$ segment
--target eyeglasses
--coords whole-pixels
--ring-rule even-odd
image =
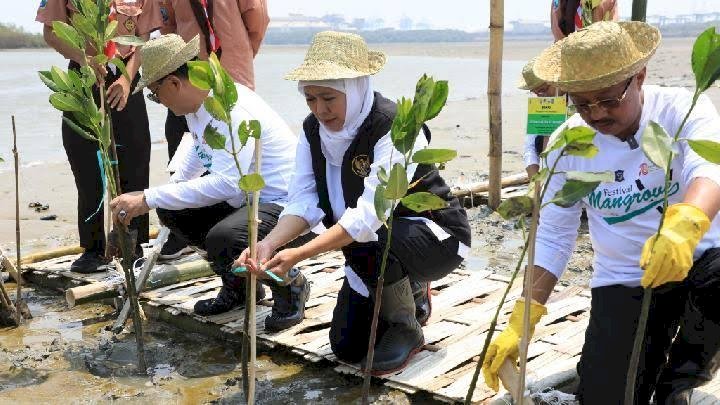
[[[159,80],[158,81],[158,86],[157,86],[155,91],[153,91],[148,88],[151,92],[146,96],[148,100],[152,101],[159,104],[162,104],[159,98],[158,93],[162,84],[163,80],[164,82],[165,77],[164,77]]]
[[[593,107],[596,107],[606,111],[617,108],[621,105],[625,98],[628,90],[634,78],[633,75],[627,82],[622,93],[619,97],[602,100],[594,103],[572,103],[576,109],[580,114],[588,114],[592,111]]]

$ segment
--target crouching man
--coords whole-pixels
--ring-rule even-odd
[[[150,89],[149,99],[162,104],[178,115],[185,115],[194,143],[183,156],[176,156],[180,163],[168,184],[118,196],[110,203],[115,221],[127,224],[135,217],[155,209],[162,223],[191,244],[205,251],[214,271],[222,277],[222,287],[216,298],[198,301],[195,306],[195,312],[200,315],[212,315],[222,313],[244,304],[245,278],[231,274],[232,261],[248,246],[248,215],[245,196],[238,186],[240,175],[231,154],[224,150],[212,150],[202,137],[206,126],[210,123],[227,137],[226,149],[232,149],[227,125],[212,118],[202,104],[210,92],[194,87],[188,79],[188,62],[197,57],[199,46],[198,36],[186,43],[179,35],[169,34],[147,42],[142,48],[142,64],[143,78],[134,90],[139,93],[146,85]],[[233,123],[257,119],[261,126],[262,157],[261,172],[267,185],[260,194],[259,217],[259,238],[266,236],[275,226],[287,200],[288,183],[293,169],[296,140],[284,121],[255,93],[244,85],[236,84],[238,100],[231,114]],[[285,287],[272,281],[265,281],[272,291],[274,301],[273,314],[266,319],[266,330],[280,330],[300,322],[304,314],[304,304],[309,294],[309,285],[301,274]],[[244,173],[256,172],[253,139],[239,151],[240,165]],[[258,285],[257,300],[264,298],[264,289]]]

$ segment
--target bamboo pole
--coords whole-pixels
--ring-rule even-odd
[[[632,5],[632,15],[631,19],[634,21],[646,21],[647,0],[633,0]]]
[[[480,182],[471,184],[466,187],[460,188],[457,185],[453,186],[452,195],[459,198],[469,196],[474,194],[486,192],[490,189],[490,185],[489,181]],[[506,176],[501,179],[501,189],[503,188],[528,184],[529,180],[526,172]]]
[[[17,276],[16,281],[16,298],[15,302],[16,312],[16,321],[19,325],[21,322],[21,311],[18,309],[21,307],[22,293],[21,265],[20,260],[20,229],[19,206],[19,156],[17,146],[17,134],[14,114],[13,116],[11,116],[13,135],[13,151],[15,175],[15,212],[16,216],[15,220],[16,230],[16,257],[17,263],[16,272]]]
[[[490,163],[489,174],[489,206],[495,210],[501,202],[500,196],[502,165],[502,115],[501,102],[502,80],[503,39],[504,19],[504,0],[490,0],[490,43],[488,71],[488,86],[487,90],[489,114],[489,159]]]

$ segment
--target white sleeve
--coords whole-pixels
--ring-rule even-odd
[[[146,202],[151,209],[160,208],[173,210],[204,207],[244,196],[238,185],[240,177],[234,158],[225,150],[211,150],[211,164],[208,170],[210,174],[178,183],[172,183],[157,187],[152,187],[145,190]],[[254,138],[251,138],[239,152],[238,157],[242,171],[246,174],[251,165],[254,151]],[[230,136],[226,136],[226,147],[228,151],[232,149]],[[218,129],[226,134],[227,126]]]
[[[170,177],[170,182],[175,183],[187,181],[200,176],[205,170],[202,161],[199,159],[195,150],[197,143],[192,140],[192,135],[186,135],[181,142],[181,146],[178,147],[176,154],[173,158],[171,163],[176,163],[172,166],[178,167]],[[185,139],[189,140],[192,143],[183,148],[182,142],[189,142]]]
[[[312,165],[312,158],[309,144],[303,130],[298,139],[298,143],[296,151],[295,170],[289,186],[289,203],[284,209],[280,216],[291,215],[297,216],[302,218],[309,224],[309,228],[314,228],[323,220],[325,213],[318,207],[319,199],[317,192],[316,181]]]
[[[341,217],[338,222],[356,242],[364,242],[377,241],[377,231],[383,223],[375,215],[374,201],[375,189],[380,182],[377,176],[378,169],[383,166],[388,174],[395,163],[404,163],[404,156],[393,146],[389,132],[377,142],[374,148],[374,155],[370,173],[364,180],[364,190],[355,208],[348,208]],[[427,140],[422,131],[417,138],[413,151],[413,153],[428,146]],[[411,163],[407,169],[408,182],[411,182],[418,164]]]
[[[536,242],[535,265],[542,267],[552,273],[559,279],[563,273],[575,247],[580,223],[581,203],[579,202],[568,208],[563,208],[554,204],[549,204],[541,210]],[[549,202],[565,183],[565,175],[561,173],[553,176],[550,180],[543,203]],[[555,151],[547,161],[550,166],[558,158],[559,152]],[[563,171],[562,162],[559,162],[555,171]]]
[[[697,140],[708,140],[716,142],[720,142],[720,118],[717,111],[709,98],[705,95],[701,95],[681,134],[681,138]],[[686,142],[679,142],[683,157],[683,178],[687,185],[694,179],[699,177],[707,178],[720,186],[720,166],[709,162],[694,152]],[[678,107],[679,114],[677,118],[677,128],[679,126],[686,113],[689,108],[689,102],[686,106]],[[669,134],[671,137],[675,134]]]
[[[523,156],[526,167],[533,165],[539,165],[540,161],[539,156],[536,150],[535,145],[537,135],[525,135],[524,151]]]

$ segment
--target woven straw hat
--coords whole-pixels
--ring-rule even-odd
[[[158,37],[147,42],[141,49],[141,58],[142,76],[134,90],[133,94],[137,93],[150,84],[160,79],[173,72],[181,66],[196,57],[199,52],[199,36],[196,36],[186,43],[179,35],[173,34],[167,34]]]
[[[537,59],[537,56],[528,62],[522,69],[522,75],[517,84],[517,88],[523,90],[532,90],[544,84],[545,82],[541,80],[534,74],[533,69],[534,64]]]
[[[325,31],[316,34],[306,54],[303,64],[293,70],[285,76],[285,80],[304,81],[314,81],[323,80],[346,79],[375,74],[381,70],[387,58],[383,52],[369,50],[363,38],[355,34],[330,31]]]
[[[578,92],[593,91],[609,87],[632,76],[642,69],[658,47],[661,37],[658,29],[646,23],[633,21],[620,22],[600,21],[573,33],[544,50],[535,62],[533,71],[540,80],[553,84],[568,92]]]

